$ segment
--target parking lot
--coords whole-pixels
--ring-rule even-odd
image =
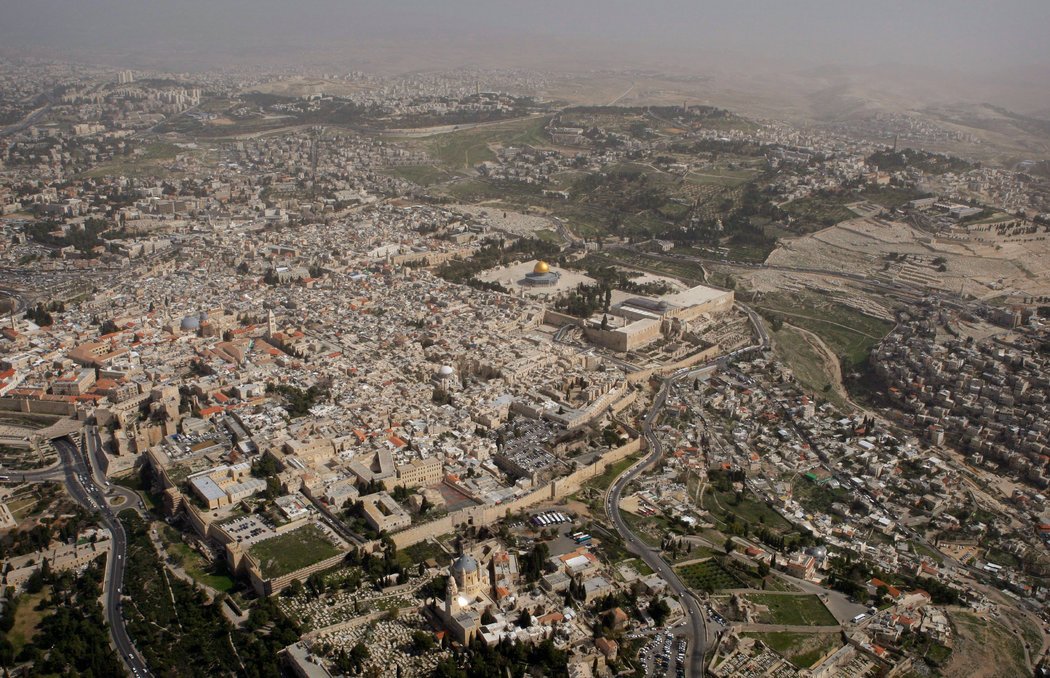
[[[675,637],[671,631],[663,631],[655,634],[639,651],[638,657],[642,664],[646,676],[684,678],[687,647],[686,639]]]

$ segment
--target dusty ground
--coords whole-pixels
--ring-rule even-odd
[[[769,264],[819,268],[847,273],[873,275],[957,292],[962,291],[980,298],[990,298],[1012,293],[1027,295],[1050,295],[1050,269],[1046,263],[1050,254],[1050,239],[1044,234],[994,240],[985,234],[951,238],[935,238],[904,223],[861,218],[848,221],[803,237],[785,241],[766,259]],[[942,272],[937,270],[938,259],[943,259],[946,269]],[[897,261],[888,260],[889,255],[896,255]]]
[[[995,618],[981,617],[969,612],[953,611],[950,616],[957,635],[952,656],[943,671],[945,676],[966,676],[970,678],[1008,678],[1030,676],[1031,672],[1025,666],[1023,647],[1017,637]]]
[[[517,235],[526,236],[534,235],[538,231],[546,230],[555,231],[556,227],[547,217],[524,214],[499,208],[494,206],[457,204],[450,206],[455,210],[476,216],[487,215],[489,222],[493,228]]]
[[[840,278],[822,275],[788,272],[766,269],[739,269],[731,272],[745,288],[758,293],[777,293],[810,291],[834,296],[838,302],[871,316],[893,322],[894,315],[888,306],[881,301],[879,297],[864,291],[854,284]]]

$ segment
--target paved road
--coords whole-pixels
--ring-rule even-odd
[[[43,106],[34,110],[21,120],[6,127],[0,130],[0,137],[5,137],[18,132],[34,124],[51,109],[52,105],[49,101]]]
[[[119,485],[111,485],[107,478],[102,470],[104,463],[102,457],[104,453],[97,426],[86,426],[84,437],[84,451],[91,469],[91,477],[95,484],[106,488],[106,492],[111,498],[122,497],[124,501],[113,507],[119,512],[125,508],[131,508],[141,515],[144,515],[140,495],[133,490]]]
[[[90,510],[97,510],[101,521],[112,535],[112,550],[106,573],[104,611],[110,626],[111,636],[121,659],[133,676],[150,676],[145,663],[135,648],[128,634],[121,612],[121,595],[126,564],[127,538],[123,526],[106,500],[104,489],[96,483],[84,457],[74,444],[65,439],[58,439],[54,443],[62,461],[66,486],[73,499]]]
[[[649,446],[650,454],[628,469],[617,478],[606,495],[606,512],[629,550],[635,553],[665,581],[671,590],[679,599],[686,613],[685,631],[689,641],[690,654],[686,674],[698,678],[704,676],[704,660],[706,653],[708,636],[704,614],[697,597],[683,582],[657,551],[648,546],[633,533],[623,518],[619,506],[624,488],[638,476],[656,464],[663,455],[662,443],[652,430],[652,425],[663,408],[671,385],[677,380],[720,367],[737,355],[769,346],[769,338],[761,321],[753,310],[741,304],[736,305],[748,315],[760,343],[736,351],[703,364],[679,370],[663,382],[650,410],[643,423],[642,431]]]
[[[606,511],[629,550],[635,553],[665,581],[678,598],[686,613],[685,631],[689,639],[690,656],[686,674],[698,678],[704,675],[704,658],[707,646],[707,635],[705,617],[697,599],[657,551],[648,546],[631,531],[622,516],[619,506],[624,488],[637,476],[654,465],[663,455],[662,445],[650,426],[664,405],[670,384],[669,380],[664,382],[643,425],[643,432],[649,445],[650,454],[630,468],[617,479],[606,496]]]

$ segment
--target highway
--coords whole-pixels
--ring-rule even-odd
[[[31,112],[23,119],[0,130],[0,138],[12,135],[34,124],[51,109],[52,104],[49,102]]]
[[[126,563],[127,539],[123,526],[107,502],[105,488],[98,484],[84,457],[73,443],[64,438],[53,441],[61,460],[61,469],[57,468],[23,474],[26,481],[63,480],[72,498],[90,511],[98,513],[100,520],[112,535],[112,549],[108,562],[104,590],[104,611],[110,626],[110,632],[116,651],[132,676],[150,676],[145,663],[135,648],[128,634],[121,612],[121,596]],[[132,492],[131,504],[127,501],[120,506],[138,507],[139,497]],[[92,432],[84,441],[95,437],[96,433]],[[122,491],[121,496],[128,496]]]

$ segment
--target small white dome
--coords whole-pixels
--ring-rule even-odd
[[[446,365],[439,368],[438,374],[443,377],[448,377],[454,374],[454,369],[450,366]]]

